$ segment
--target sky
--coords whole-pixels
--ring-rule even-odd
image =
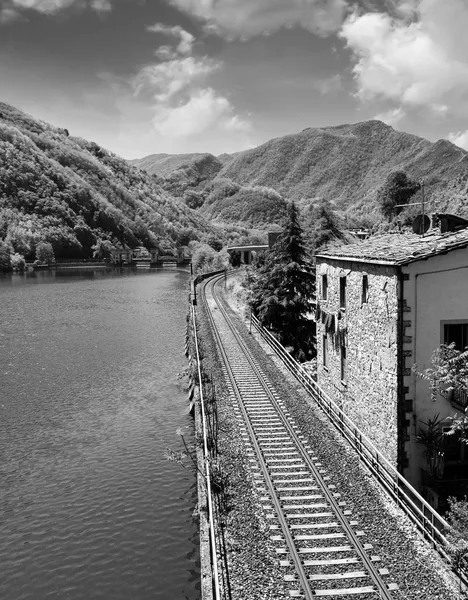
[[[155,153],[232,152],[254,147],[270,139],[310,128],[379,119],[401,131],[407,131],[434,141],[443,137],[468,150],[468,0],[0,0],[0,98],[40,119],[68,129],[71,134],[89,139],[128,159]]]

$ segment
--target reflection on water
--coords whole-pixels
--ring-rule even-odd
[[[192,514],[196,502],[195,475],[165,460],[163,454],[167,445],[179,450],[180,440],[175,434],[176,427],[191,424],[186,399],[175,376],[185,367],[183,353],[188,278],[185,272],[167,271],[92,270],[41,272],[4,276],[0,279],[0,481],[0,598],[8,600],[54,598],[80,599],[99,598],[114,599],[199,598],[198,541]]]

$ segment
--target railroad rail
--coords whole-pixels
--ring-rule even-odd
[[[244,342],[218,294],[217,285],[225,276],[221,275],[208,280],[204,284],[202,294],[231,394],[237,399],[238,411],[242,418],[241,432],[244,438],[255,479],[270,524],[271,538],[276,544],[276,552],[279,563],[284,569],[284,579],[292,597],[299,597],[311,600],[318,597],[343,598],[347,599],[363,597],[389,600],[393,598],[392,591],[398,589],[387,569],[380,565],[380,558],[372,554],[372,546],[363,542],[364,535],[334,485],[330,484],[326,469],[313,454],[312,449],[266,376],[260,365]]]

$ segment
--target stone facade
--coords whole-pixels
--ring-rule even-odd
[[[398,400],[400,396],[398,372],[399,362],[398,340],[399,330],[399,315],[398,311],[400,287],[397,269],[393,266],[317,257],[317,352],[317,379],[319,384],[394,465],[398,467],[400,410]]]

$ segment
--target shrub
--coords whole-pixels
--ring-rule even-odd
[[[41,263],[51,264],[55,263],[55,258],[52,246],[49,242],[40,242],[36,248],[36,256],[37,260]]]

